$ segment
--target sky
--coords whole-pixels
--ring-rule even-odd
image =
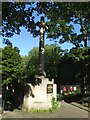
[[[27,31],[24,27],[21,28],[21,32],[20,35],[16,35],[16,34],[12,37],[8,39],[12,42],[13,46],[14,47],[18,47],[20,51],[20,55],[23,56],[28,55],[28,52],[34,47],[39,47],[39,38],[40,40],[39,36],[35,38],[28,32]],[[70,49],[74,46],[70,43],[66,43],[61,45],[59,43],[58,45],[63,49]],[[50,39],[46,39],[46,35],[44,40],[45,42],[45,44],[50,44],[48,45],[52,44],[56,44],[54,43],[56,42],[50,41]],[[41,15],[39,16],[36,15],[36,13],[34,13],[36,23],[37,21],[41,21],[40,20]],[[0,40],[0,47],[4,48],[6,45],[3,44],[2,39],[1,37]],[[48,19],[45,19],[45,23],[47,20]]]
[[[21,34],[19,35],[15,35],[11,38],[10,39],[11,43],[12,41],[13,47],[18,47],[20,50],[20,54],[21,56],[28,55],[28,52],[34,47],[38,47],[39,45],[39,39],[41,38],[37,37],[35,38],[28,32],[26,32],[28,31],[24,28],[21,29]],[[65,42],[67,43],[62,44],[58,44],[61,48],[62,49],[68,49],[69,50],[73,47],[75,46],[71,43]],[[50,44],[48,45],[52,44],[56,44],[54,43],[56,42],[50,41],[50,39],[46,39],[46,36],[45,38],[44,41],[45,39],[45,44]],[[4,48],[5,45],[2,43],[2,39],[0,37],[0,47]],[[75,29],[77,32],[79,28],[78,27],[77,25],[75,28]],[[88,42],[88,46],[90,46],[90,42]]]
[[[28,32],[27,31],[25,28],[21,28],[21,34],[19,35],[15,35],[11,38],[10,39],[11,43],[12,41],[13,47],[18,47],[20,50],[20,55],[25,56],[23,55],[28,55],[28,52],[34,47],[39,47],[39,42],[40,38],[38,37],[35,38]],[[57,43],[62,49],[70,49],[74,46],[70,43],[61,44],[61,45]],[[50,44],[48,45],[52,44],[56,44],[54,43],[56,42],[50,41],[50,39],[46,39],[46,36],[44,40],[45,42],[45,44]],[[7,46],[2,43],[2,38],[0,41],[0,47],[5,48],[3,47]]]
[[[22,27],[21,30],[21,31],[20,35],[16,35],[16,34],[11,38],[10,39],[11,43],[12,41],[13,47],[18,47],[20,51],[20,55],[23,56],[28,55],[28,52],[34,47],[38,47],[39,46],[39,42],[40,38],[38,37],[34,38],[29,32],[28,33],[26,29]],[[62,49],[68,49],[69,50],[73,47],[74,47],[72,43],[69,43],[67,42],[63,44],[59,44],[57,43],[61,48]],[[50,44],[48,45],[52,44],[56,44],[54,43],[56,42],[50,41],[50,39],[46,39],[46,36],[45,38],[44,41],[45,39],[45,44]],[[5,48],[3,47],[7,46],[2,43],[2,38],[0,38],[0,47]],[[78,26],[75,26],[75,30],[77,31],[79,29]]]
[[[21,30],[21,34],[20,35],[16,35],[16,34],[11,38],[10,39],[11,43],[12,41],[13,47],[18,47],[20,51],[20,54],[21,56],[28,55],[28,52],[34,47],[38,47],[39,45],[39,39],[41,38],[38,37],[34,38],[29,32],[28,33],[26,29],[22,27]],[[69,50],[73,47],[74,47],[72,43],[65,43],[63,44],[58,44],[61,48],[62,49],[68,49]],[[45,38],[44,41],[45,39],[45,44],[50,44],[48,45],[52,44],[56,44],[54,43],[56,42],[50,41],[50,39],[46,39],[46,36]],[[35,18],[35,21],[40,21],[40,16],[37,16],[35,12],[34,14]],[[80,26],[76,25],[75,24],[75,28],[74,31],[78,32],[80,28]],[[0,47],[4,48],[5,46],[2,42],[2,38],[0,38]],[[47,21],[47,19],[44,20]]]

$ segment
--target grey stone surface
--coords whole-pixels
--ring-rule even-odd
[[[3,118],[78,118],[78,120],[80,120],[80,118],[88,118],[88,112],[79,108],[69,104],[63,101],[61,103],[61,109],[59,111],[51,113],[29,113],[18,110],[14,110],[13,112],[7,112],[2,115]]]
[[[71,103],[71,104],[79,108],[87,111],[90,112],[90,108],[86,107],[74,102]]]

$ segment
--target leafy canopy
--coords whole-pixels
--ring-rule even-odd
[[[60,43],[65,43],[63,42],[69,41],[75,45],[77,47],[80,45],[78,44],[82,42],[80,41],[84,41],[84,45],[86,48],[87,44],[87,40],[90,40],[90,4],[88,3],[78,3],[80,2],[76,3],[70,2],[62,3],[55,2],[51,3],[37,3],[37,10],[39,14],[44,13],[49,20],[50,21],[46,23],[50,26],[50,30],[48,36],[50,38],[56,39],[58,38],[60,39]],[[75,31],[75,27],[73,26],[78,25],[78,31]]]
[[[14,47],[13,49],[11,46],[9,46],[5,47],[2,51],[2,63],[1,61],[2,67],[2,81],[3,85],[8,85],[8,83],[10,83],[20,80],[21,74],[21,67],[22,69],[21,61],[21,57],[20,57],[18,48]]]
[[[84,45],[86,48],[87,44],[87,40],[90,40],[90,5],[88,2],[84,3],[83,2],[79,3],[68,2],[64,3],[52,2],[40,2],[34,3],[28,2],[24,3],[24,2],[17,3],[13,3],[7,2],[9,3],[3,3],[2,6],[3,13],[2,18],[3,22],[2,27],[2,35],[5,39],[4,40],[5,43],[10,44],[7,38],[5,37],[11,37],[15,34],[20,34],[20,29],[22,26],[26,28],[28,32],[30,32],[35,38],[38,34],[39,36],[39,30],[38,30],[36,25],[35,16],[33,15],[37,15],[36,17],[42,14],[47,18],[47,24],[49,27],[47,37],[51,39],[59,39],[61,44],[67,41],[68,41],[72,43],[77,47],[79,47],[81,42],[84,41]],[[75,31],[75,25],[79,26],[78,27],[78,31]]]
[[[45,57],[44,55],[45,59],[45,70],[47,77],[52,78],[56,78],[57,74],[57,68],[59,61],[61,58],[64,52],[59,46],[51,45],[45,45]],[[24,68],[26,76],[27,76],[27,79],[30,79],[30,76],[33,76],[33,78],[35,74],[37,74],[39,60],[38,59],[39,52],[39,48],[35,47],[37,48],[33,48],[30,52],[29,50],[29,53],[25,60],[26,60],[25,64],[25,68]]]

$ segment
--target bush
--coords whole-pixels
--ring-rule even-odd
[[[59,101],[55,100],[54,96],[51,101],[52,105],[52,109],[51,107],[52,111],[55,111],[59,109],[60,108],[60,104]]]
[[[63,97],[64,96],[58,93],[57,96],[57,101],[61,101]]]

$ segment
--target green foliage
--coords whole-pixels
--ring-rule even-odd
[[[31,78],[37,73],[38,63],[38,56],[39,52],[38,54],[38,48],[34,48],[30,51],[29,52],[28,56],[26,56],[22,57],[23,63],[23,73],[25,78],[23,79],[26,79],[26,81],[31,79],[29,78]]]
[[[66,92],[62,95],[67,96],[72,96],[77,94],[73,91],[72,92],[68,91],[70,92]],[[79,92],[78,91],[78,93],[79,93]]]
[[[52,78],[56,78],[58,73],[58,69],[57,71],[59,60],[61,59],[62,55],[64,52],[59,46],[52,45],[48,46],[50,45],[46,45],[45,48],[45,69],[47,77]]]
[[[20,89],[22,89],[22,93],[23,91],[23,83],[24,83],[23,79],[22,79],[24,75],[23,74],[23,68],[22,59],[19,53],[19,49],[16,47],[6,46],[2,51],[2,60],[0,64],[1,66],[2,64],[2,88],[3,96],[3,100],[5,100],[5,109],[13,109],[15,106],[16,100],[19,101],[18,98],[17,98],[14,96],[20,92],[17,93],[17,91]],[[21,88],[19,87],[22,86]]]
[[[8,85],[8,83],[9,83],[16,80],[18,81],[20,79],[21,75],[21,66],[22,68],[21,63],[21,58],[18,52],[20,52],[15,48],[10,47],[12,46],[9,46],[5,47],[2,51],[2,63],[1,61],[2,67],[2,75],[3,75],[2,79],[3,85]]]
[[[60,109],[60,102],[58,101],[53,97],[51,101],[52,105],[51,111],[54,112],[52,111],[56,111]]]
[[[63,97],[59,92],[57,95],[57,101],[61,101]]]
[[[26,66],[28,61],[28,56],[21,56],[22,60],[22,69],[21,74],[22,72],[21,76],[21,80],[23,84],[25,84],[27,80],[28,72],[27,73],[28,70]]]
[[[2,50],[4,49],[0,48],[0,75],[2,72],[2,68],[1,64],[2,58]]]
[[[38,48],[34,48],[29,52],[28,56],[29,60],[29,64],[27,65],[31,68],[28,69],[30,69],[32,73],[30,73],[34,75],[37,71],[38,59],[39,55],[38,57],[39,51],[39,49]]]
[[[75,80],[77,80],[77,84],[79,84],[81,88],[81,91],[80,91],[83,95],[85,92],[85,86],[86,88],[87,93],[88,91],[89,86],[88,88],[89,82],[89,77],[90,71],[89,73],[90,66],[89,68],[90,64],[90,59],[89,48],[87,47],[83,48],[74,48],[70,50],[70,52],[65,55],[63,59],[63,60],[67,59],[65,60],[72,60],[73,64],[75,64],[77,68],[77,70],[75,74]]]
[[[31,110],[30,108],[30,112],[35,113],[45,113],[49,112],[49,110],[41,109],[36,109],[32,108]]]
[[[47,23],[49,25],[50,29],[48,33],[48,37],[51,38],[55,39],[59,38],[60,39],[60,43],[64,43],[64,42],[68,41],[72,43],[77,47],[79,47],[79,43],[81,43],[81,41],[84,41],[84,45],[86,48],[87,44],[87,40],[90,40],[90,28],[89,30],[90,22],[89,14],[90,12],[90,4],[86,3],[74,3],[72,2],[68,3],[70,2],[63,3],[53,2],[55,3],[51,2],[53,3],[37,3],[37,8],[38,6],[37,10],[39,14],[44,13],[49,20]],[[75,27],[73,26],[77,25],[80,29],[79,32],[75,31]],[[54,11],[54,15],[53,13]]]
[[[45,45],[45,70],[47,77],[52,78],[56,78],[57,76],[57,69],[60,58],[61,60],[62,54],[65,52],[58,46],[52,45],[48,46],[50,45]],[[30,80],[30,76],[35,76],[33,75],[37,74],[39,60],[38,59],[38,54],[39,56],[38,50],[40,49],[36,48],[33,48],[29,53],[26,59],[24,70],[28,80],[29,78]]]
[[[75,48],[71,49],[69,53],[68,54],[68,58],[72,58],[76,61],[74,62],[81,61],[86,61],[86,62],[90,59],[90,55],[88,53],[88,49],[90,48],[87,47],[85,48]]]
[[[16,2],[12,3],[8,2],[7,3],[3,2],[2,5],[2,9],[3,13],[2,15],[3,23],[2,23],[3,25],[2,30],[3,34],[1,34],[5,37],[10,37],[14,35],[15,34],[20,34],[21,30],[20,31],[20,27],[24,26],[29,32],[29,30],[31,31],[30,27],[31,28],[33,29],[35,27],[34,25],[34,21],[32,19],[32,12],[33,14],[32,6],[31,6],[33,3]],[[29,7],[26,8],[26,3]]]
[[[65,2],[67,3],[61,2],[36,2],[38,3],[29,2],[23,3],[25,2],[14,2],[16,3],[6,2],[8,3],[3,2],[2,5],[2,9],[3,13],[2,18],[2,36],[5,37],[10,37],[14,35],[15,34],[20,34],[21,30],[20,29],[21,27],[25,27],[29,33],[30,32],[35,37],[39,35],[39,31],[36,26],[36,22],[33,13],[37,12],[37,16],[44,14],[47,19],[47,23],[46,23],[49,27],[48,33],[47,37],[50,38],[55,39],[59,38],[60,39],[60,43],[64,43],[64,42],[68,41],[72,43],[77,47],[79,47],[79,45],[83,40],[85,48],[87,45],[87,40],[90,40],[90,16],[89,18],[90,10],[90,4],[82,2],[80,3],[81,2],[74,3],[76,2]],[[77,25],[79,29],[77,30],[79,31],[75,31],[75,25]],[[9,44],[8,40],[5,40],[5,42],[7,42]]]

